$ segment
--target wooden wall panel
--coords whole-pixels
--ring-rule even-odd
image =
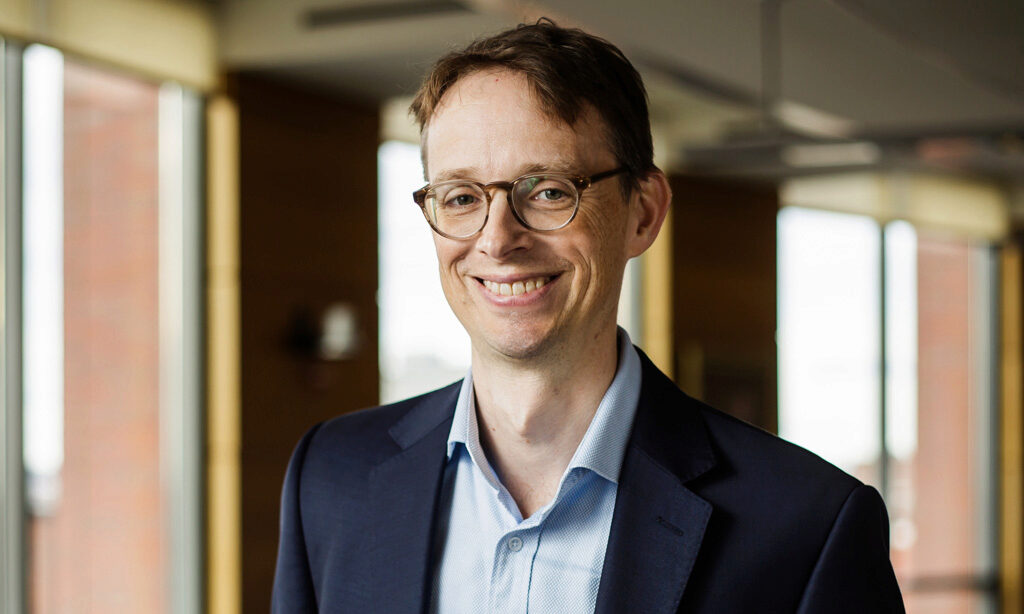
[[[236,74],[229,81],[239,112],[241,335],[242,611],[265,611],[269,604],[278,536],[278,504],[285,468],[291,451],[303,433],[315,423],[349,411],[376,404],[378,397],[377,331],[377,187],[378,109],[345,102],[251,74]],[[305,319],[317,320],[327,306],[341,301],[355,308],[361,345],[351,358],[326,362],[296,349],[295,337]]]
[[[678,175],[669,178],[673,192],[673,334],[676,362],[676,379],[686,391],[712,405],[773,432],[777,430],[776,275],[776,221],[778,210],[778,196],[776,187]]]

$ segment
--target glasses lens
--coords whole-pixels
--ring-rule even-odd
[[[572,219],[578,203],[578,193],[574,185],[564,178],[543,176],[522,177],[515,185],[512,196],[515,208],[525,222],[531,227],[538,230],[552,230],[562,227]]]
[[[432,225],[443,233],[455,237],[465,237],[476,233],[484,224],[487,214],[487,204],[485,195],[478,185],[465,183],[440,184],[428,192],[424,200],[424,211]]]

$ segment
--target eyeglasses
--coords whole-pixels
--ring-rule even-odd
[[[557,173],[543,173],[524,175],[510,182],[494,182],[486,184],[463,180],[451,180],[425,186],[412,194],[434,232],[451,239],[466,239],[480,232],[487,223],[493,188],[505,190],[509,196],[510,209],[514,217],[522,226],[535,231],[551,231],[566,227],[575,217],[579,208],[580,194],[594,183],[627,171],[625,166],[586,177]]]

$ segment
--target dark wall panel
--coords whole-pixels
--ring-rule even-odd
[[[278,535],[278,502],[286,464],[295,443],[311,425],[339,414],[376,404],[378,397],[377,331],[377,186],[378,110],[245,73],[230,76],[230,86],[239,108],[242,422],[242,568],[243,612],[267,611],[270,597]],[[334,303],[347,303],[357,314],[359,345],[353,356],[337,361],[320,360],[311,349],[315,326],[324,310]]]
[[[771,431],[777,430],[776,281],[776,223],[778,200],[776,187],[685,176],[670,177],[673,194],[673,277],[674,341],[677,379],[687,391],[714,406]]]

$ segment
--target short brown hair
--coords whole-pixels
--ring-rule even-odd
[[[637,185],[638,179],[655,169],[646,92],[639,73],[620,50],[608,41],[575,28],[561,28],[545,17],[534,24],[523,24],[490,37],[478,39],[462,50],[449,53],[438,60],[421,85],[410,108],[423,133],[444,94],[461,78],[487,68],[502,68],[524,74],[541,106],[547,113],[571,126],[575,123],[587,104],[593,107],[607,126],[609,143],[619,164],[628,169],[627,192]]]

